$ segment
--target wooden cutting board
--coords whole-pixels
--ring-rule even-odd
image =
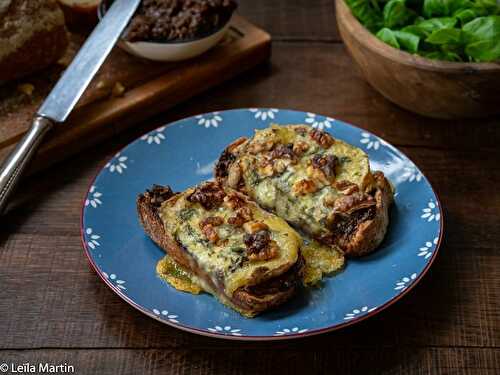
[[[114,49],[65,123],[57,126],[47,137],[31,165],[31,171],[39,170],[96,143],[108,138],[148,117],[166,110],[187,99],[231,78],[268,59],[271,51],[271,39],[269,34],[253,25],[240,16],[236,15],[225,39],[217,46],[210,51],[192,60],[176,63],[161,63],[148,61],[131,56],[118,48]],[[14,83],[0,87],[0,161],[4,159],[30,126],[32,117],[82,43],[84,39],[73,34],[71,44],[67,54],[60,64],[50,70]],[[125,92],[117,97],[116,93],[119,86],[125,87]],[[27,87],[34,88],[30,95]]]

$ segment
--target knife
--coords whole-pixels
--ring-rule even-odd
[[[36,151],[46,133],[53,128],[55,123],[63,123],[66,119],[98,70],[110,52],[136,10],[141,0],[115,0],[103,18],[96,27],[43,103],[34,117],[32,125],[29,130],[6,159],[0,168],[0,214],[4,211],[9,197],[18,183],[22,174]]]

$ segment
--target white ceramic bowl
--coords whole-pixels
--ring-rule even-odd
[[[203,37],[192,40],[165,42],[164,43],[139,41],[140,42],[129,42],[121,38],[118,42],[119,47],[131,54],[139,57],[157,61],[164,61],[169,62],[180,61],[192,58],[205,52],[217,44],[225,35],[230,25],[232,17],[230,17],[223,27],[213,33]],[[105,15],[108,1],[101,1],[98,11],[99,20]]]

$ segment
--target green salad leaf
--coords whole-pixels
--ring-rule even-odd
[[[453,52],[439,51],[434,51],[432,52],[424,53],[423,56],[432,59],[440,60],[449,61],[461,62],[462,61],[461,57],[457,54]]]
[[[475,8],[467,8],[463,9],[459,9],[453,14],[453,18],[454,17],[460,21],[461,25],[463,25],[468,22],[481,15],[482,15],[480,10]]]
[[[408,32],[402,31],[396,31],[394,32],[397,40],[401,47],[403,49],[409,52],[413,53],[417,53],[419,45],[420,39],[420,37]]]
[[[422,28],[417,25],[409,25],[402,28],[401,31],[413,34],[421,39],[426,39],[429,34],[426,30]]]
[[[346,0],[354,15],[372,32],[381,40],[393,47],[429,58],[450,61],[470,61],[474,62],[489,61],[500,61],[500,0]]]
[[[411,33],[403,31],[394,31],[388,28],[382,28],[376,35],[379,39],[392,46],[399,49],[403,49],[410,52],[415,53],[417,52],[420,39],[419,37]]]
[[[377,8],[373,5],[378,3],[376,1],[373,4],[371,1],[367,0],[346,0],[346,2],[357,19],[368,29],[373,32],[379,29],[383,26],[383,16],[379,8]]]
[[[427,18],[443,16],[447,16],[450,15],[449,7],[450,8],[449,4],[452,0],[424,0],[423,9],[423,15]]]
[[[500,16],[489,16],[487,17],[480,17],[473,20],[465,24],[462,29],[464,33],[464,36],[467,42],[483,41],[500,38]]]
[[[388,28],[381,28],[376,35],[379,39],[392,46],[398,49],[400,49],[400,45],[396,37],[395,32]]]
[[[469,22],[463,26],[463,36],[466,43],[465,52],[473,61],[493,61],[500,60],[500,16],[494,15],[496,16],[479,17]]]
[[[405,0],[391,0],[383,7],[383,16],[384,26],[388,28],[393,28],[407,25],[407,24],[412,22],[416,17],[416,13],[412,10],[406,7]]]
[[[462,35],[462,31],[460,29],[452,28],[444,28],[433,31],[427,38],[426,42],[437,45],[447,45],[451,44],[455,45],[463,43]]]
[[[476,61],[495,61],[500,60],[500,40],[485,40],[471,43],[466,46],[465,52]]]
[[[457,24],[457,19],[453,17],[435,17],[437,18],[432,18],[421,21],[416,25],[421,29],[422,29],[429,34],[441,29],[447,29],[452,28]]]

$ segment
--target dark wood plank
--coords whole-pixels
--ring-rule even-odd
[[[306,373],[323,374],[368,374],[419,375],[431,374],[496,375],[500,367],[500,349],[442,348],[408,348],[394,347],[352,351],[348,349],[310,347],[299,354],[286,349],[277,351],[258,348],[247,351],[243,345],[233,344],[234,350],[191,350],[187,348],[180,350],[151,349],[147,350],[134,349],[124,350],[117,349],[109,350],[77,350],[7,351],[1,352],[2,361],[19,364],[28,362],[32,364],[38,363],[65,364],[74,366],[76,374],[151,374],[158,373],[175,375],[180,374],[194,374],[198,375],[215,374],[302,374]],[[419,362],[414,360],[419,357]]]
[[[340,38],[336,24],[334,4],[334,0],[240,0],[239,12],[250,20],[271,33],[274,40],[317,40],[331,42],[339,42]]]

